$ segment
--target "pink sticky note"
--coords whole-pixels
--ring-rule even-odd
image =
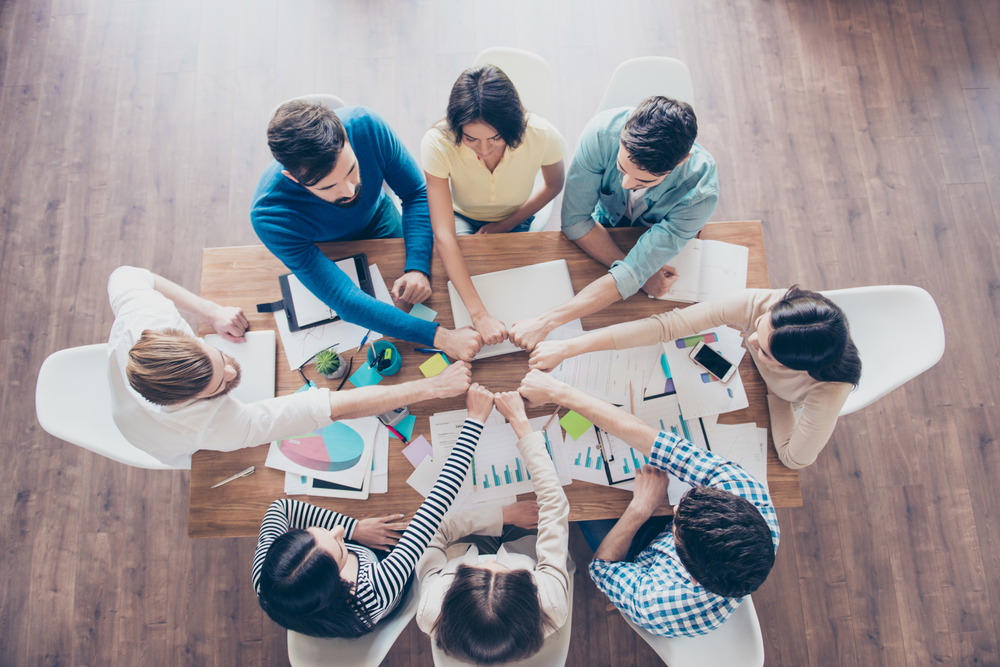
[[[411,441],[407,447],[403,448],[402,452],[413,466],[417,468],[424,459],[432,456],[432,447],[422,435]]]

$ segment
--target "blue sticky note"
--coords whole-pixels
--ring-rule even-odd
[[[428,321],[434,321],[438,314],[437,312],[421,304],[415,304],[411,309],[409,314],[420,319]]]
[[[378,384],[384,378],[375,369],[364,363],[349,379],[356,388]]]
[[[415,415],[411,414],[393,427],[402,434],[407,440],[411,440],[416,418]]]

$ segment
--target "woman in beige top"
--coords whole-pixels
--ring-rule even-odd
[[[416,623],[447,656],[478,665],[506,664],[527,658],[540,650],[546,637],[564,626],[569,611],[568,532],[569,505],[540,431],[533,433],[526,417],[522,399],[516,391],[494,395],[496,407],[512,425],[519,440],[517,444],[535,488],[537,503],[537,536],[531,535],[502,545],[494,557],[481,562],[477,547],[460,541],[468,535],[500,535],[504,521],[501,508],[446,515],[415,570],[421,593]]]
[[[669,341],[724,324],[740,329],[744,334],[750,354],[768,389],[768,402],[774,441],[780,460],[789,468],[798,469],[812,464],[831,436],[840,412],[850,392],[860,381],[861,362],[850,334],[846,317],[839,307],[822,295],[796,287],[785,290],[748,289],[721,296],[710,301],[656,315],[642,320],[620,324],[571,340],[542,342],[530,356],[529,366],[543,370],[552,370],[566,358],[597,350],[624,349]],[[794,412],[800,406],[803,412],[797,420]]]

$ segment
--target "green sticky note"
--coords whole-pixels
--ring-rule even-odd
[[[378,384],[384,378],[375,369],[364,363],[349,379],[356,388]]]
[[[594,425],[588,419],[574,411],[571,411],[560,419],[559,423],[574,440],[576,440]]]
[[[428,378],[436,376],[442,372],[448,365],[447,360],[439,353],[432,356],[419,367],[420,371]]]
[[[416,416],[411,414],[393,427],[402,434],[407,440],[411,440],[414,428]]]
[[[428,321],[434,321],[438,314],[437,312],[421,304],[415,304],[411,309],[409,314],[420,319]]]

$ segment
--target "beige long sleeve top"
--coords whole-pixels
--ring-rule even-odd
[[[569,611],[568,534],[569,505],[553,464],[547,453],[542,432],[534,432],[516,443],[533,481],[539,509],[539,518],[533,558],[525,553],[517,553],[502,546],[497,555],[497,562],[511,569],[528,569],[536,584],[542,610],[551,618],[555,627],[546,631],[547,636],[564,625]],[[456,570],[460,564],[477,565],[479,556],[477,546],[457,542],[463,537],[473,534],[500,536],[502,529],[502,507],[493,507],[486,510],[469,511],[446,516],[428,546],[416,569],[416,577],[420,587],[420,599],[416,619],[421,630],[430,635],[434,625],[441,613],[441,602],[453,582]]]
[[[831,436],[842,408],[852,388],[851,384],[816,381],[807,372],[761,364],[756,349],[746,346],[768,389],[768,402],[773,438],[780,460],[789,468],[798,469],[812,464]],[[724,324],[742,330],[744,339],[755,329],[754,322],[782,298],[787,290],[748,289],[718,297],[710,301],[652,316],[648,318],[610,327],[616,349],[624,349],[669,341]],[[794,410],[800,406],[804,409],[796,421]]]

